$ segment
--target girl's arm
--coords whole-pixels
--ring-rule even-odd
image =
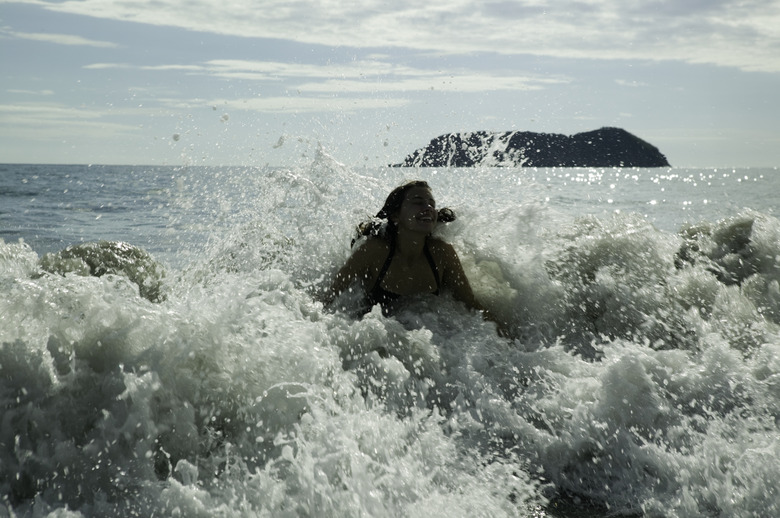
[[[383,242],[377,239],[370,239],[364,243],[350,256],[345,264],[337,273],[331,285],[328,301],[330,302],[347,289],[357,280],[363,281],[367,281],[370,277],[375,276],[378,272],[377,262],[382,260],[381,252],[387,248]]]
[[[476,299],[459,258],[454,248],[450,244],[438,240],[437,245],[441,251],[442,266],[445,272],[443,282],[444,286],[453,293],[454,298],[462,302],[470,309],[481,312],[485,319],[496,323],[500,335],[506,336],[507,332],[505,328],[506,324],[500,321]]]
[[[438,242],[436,247],[440,249],[441,267],[444,273],[442,281],[445,288],[452,292],[455,299],[461,301],[470,309],[484,311],[484,309],[475,298],[469,282],[456,251],[450,244],[443,242]]]

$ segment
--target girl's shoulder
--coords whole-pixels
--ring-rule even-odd
[[[389,253],[390,245],[386,239],[379,237],[369,237],[359,244],[355,252],[370,257],[385,257]]]
[[[454,252],[453,246],[447,242],[439,238],[435,237],[429,237],[427,243],[430,250],[434,253],[438,252],[443,253],[449,253]]]
[[[453,261],[458,261],[457,253],[452,245],[441,239],[433,237],[429,237],[427,244],[432,255],[437,262],[443,262],[444,264],[448,264]]]

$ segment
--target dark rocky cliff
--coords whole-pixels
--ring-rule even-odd
[[[570,135],[540,133],[523,131],[507,132],[471,132],[446,134],[435,138],[425,147],[408,155],[402,163],[392,165],[398,167],[458,167],[491,166],[556,167],[666,167],[670,165],[665,157],[656,147],[620,128],[605,127],[597,130]]]

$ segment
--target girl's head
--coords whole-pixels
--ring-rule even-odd
[[[407,200],[410,193],[418,197],[420,193],[427,190],[430,196],[431,187],[424,181],[416,180],[405,183],[393,190],[388,196],[382,208],[376,215],[373,220],[360,224],[357,229],[358,237],[384,235],[389,239],[394,239],[398,231],[398,217],[405,201],[412,203],[412,200]],[[437,222],[447,223],[455,220],[455,213],[446,207],[435,211]],[[355,239],[351,242],[354,246]]]

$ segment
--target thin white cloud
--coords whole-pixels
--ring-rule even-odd
[[[127,69],[161,71],[187,71],[196,72],[203,71],[204,67],[196,65],[157,65],[153,66],[143,65],[135,65],[127,63],[94,63],[82,67],[85,69],[96,70]]]
[[[49,89],[39,90],[15,89],[7,89],[6,92],[13,94],[29,95],[34,96],[50,96],[54,94],[54,91]]]
[[[484,92],[504,90],[513,90],[517,91],[538,90],[542,88],[542,81],[520,77],[502,77],[491,75],[447,75],[419,78],[403,78],[399,80],[361,81],[336,79],[302,84],[297,87],[301,92],[346,92],[353,93],[406,92],[432,90],[454,92]]]
[[[18,104],[0,104],[0,115],[1,113],[6,121],[16,116],[16,122],[28,122],[34,117],[37,121],[42,116],[49,120],[56,119],[67,119],[82,118],[86,119],[99,118],[100,115],[94,112],[55,103],[22,103]]]
[[[311,96],[292,94],[288,96],[277,96],[225,99],[204,99],[156,98],[157,103],[166,108],[188,113],[193,113],[206,108],[219,113],[240,111],[273,114],[278,113],[282,114],[321,113],[333,112],[344,113],[367,109],[382,109],[403,107],[411,103],[409,99],[397,98],[388,99],[376,98],[358,98],[327,96]]]
[[[9,31],[3,33],[9,36],[15,38],[37,41],[60,45],[75,46],[85,46],[101,48],[114,48],[119,47],[115,43],[88,39],[77,35],[49,33],[39,33],[13,32]]]
[[[98,70],[121,69],[128,69],[139,68],[138,66],[132,65],[128,63],[96,63],[88,65],[82,67],[86,69]]]
[[[103,138],[110,134],[119,135],[127,135],[140,132],[139,126],[125,123],[116,122],[108,119],[122,113],[117,111],[82,109],[56,103],[22,103],[18,104],[0,104],[0,117],[4,122],[0,127],[0,136],[36,140],[52,140],[57,141],[77,134],[88,137]]]
[[[518,91],[539,90],[549,85],[570,82],[565,78],[555,78],[495,72],[476,73],[458,70],[425,70],[376,60],[360,61],[337,65],[322,65],[265,61],[233,60],[214,60],[198,65],[173,65],[141,66],[124,63],[98,63],[87,65],[86,69],[131,69],[153,71],[181,71],[233,80],[238,79],[261,82],[283,82],[298,93],[319,94],[369,94],[418,91],[481,92],[514,90]]]
[[[24,102],[26,103],[0,104],[0,115],[4,123],[15,124],[33,125],[55,121],[107,121],[123,119],[129,121],[128,117],[136,117],[142,119],[152,116],[159,115],[161,102],[154,106],[143,106],[136,104],[129,104],[125,106],[115,106],[111,104],[92,106],[77,106],[56,102]],[[134,128],[133,124],[125,124],[121,127]]]
[[[630,87],[635,88],[648,86],[647,83],[633,80],[616,79],[614,82],[620,86]]]
[[[274,38],[322,45],[367,48],[395,47],[454,54],[489,52],[504,54],[530,54],[574,58],[671,60],[729,66],[749,70],[780,72],[780,0],[718,0],[698,1],[660,0],[649,2],[617,2],[606,0],[561,0],[555,3],[529,0],[429,0],[423,3],[416,0],[364,0],[360,2],[323,1],[265,0],[260,8],[255,0],[233,0],[229,3],[201,2],[194,6],[190,0],[154,0],[127,2],[100,0],[67,0],[63,2],[26,0],[53,10],[102,18],[178,27],[198,31],[249,37]]]
[[[218,106],[220,110],[246,110],[255,112],[288,114],[293,113],[321,113],[328,112],[347,113],[367,109],[378,109],[399,108],[411,103],[408,99],[394,98],[390,99],[372,98],[324,97],[300,96],[293,95],[288,97],[261,97],[244,99],[212,100],[206,104]]]

